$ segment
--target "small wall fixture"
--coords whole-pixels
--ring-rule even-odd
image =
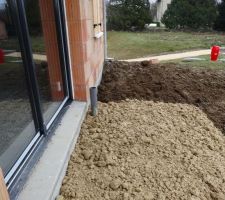
[[[100,33],[96,33],[94,37],[94,38],[98,39],[102,37],[104,34],[103,32],[98,32]]]

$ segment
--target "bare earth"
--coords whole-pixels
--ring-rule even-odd
[[[71,157],[66,176],[65,176],[61,190],[61,194],[57,199],[102,200],[115,200],[143,200],[175,200],[179,199],[190,200],[225,200],[225,138],[220,130],[215,127],[213,123],[202,110],[192,105],[136,100],[123,100],[119,102],[100,103],[99,108],[99,114],[96,118],[88,116],[82,128],[80,137],[76,148]]]
[[[187,68],[171,64],[151,65],[145,62],[139,63],[113,62],[107,64],[104,69],[103,78],[99,91],[99,115],[95,118],[88,116],[82,128],[80,137],[71,158],[58,200],[170,200],[225,200],[225,100],[225,70],[218,70]]]

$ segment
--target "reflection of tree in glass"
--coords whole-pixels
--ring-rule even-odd
[[[25,3],[26,14],[29,27],[29,31],[31,35],[39,35],[41,31],[41,19],[40,14],[39,1],[37,0],[26,0]]]
[[[0,3],[0,48],[6,50],[19,51],[19,49],[17,35],[13,22],[12,18],[10,14],[10,1],[8,0],[1,0]]]

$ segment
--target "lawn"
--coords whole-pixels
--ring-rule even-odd
[[[196,33],[174,32],[144,32],[140,33],[134,32],[122,32],[108,31],[108,56],[117,59],[126,59],[142,57],[153,55],[183,51],[186,51],[198,49],[209,49],[212,45],[216,45],[225,46],[225,34],[211,33]]]
[[[18,39],[15,37],[10,37],[9,39],[5,40],[0,40],[0,44],[1,48],[7,50],[11,50],[20,51],[20,48]],[[45,52],[45,46],[44,42],[43,37],[39,36],[34,37],[30,38],[31,40],[32,49],[34,53],[39,53],[44,54]]]
[[[169,61],[165,61],[162,63],[175,63],[180,65],[178,66],[182,66],[187,67],[187,66],[197,68],[202,68],[219,69],[224,69],[225,67],[225,55],[221,55],[218,61],[214,62],[210,60],[210,55],[208,56],[200,56],[196,58],[201,58],[205,60],[195,61],[188,62],[184,60],[186,59],[181,59]]]

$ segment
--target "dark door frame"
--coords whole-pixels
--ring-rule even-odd
[[[20,157],[15,163],[14,167],[5,175],[5,180],[9,189],[22,170],[34,151],[37,149],[39,143],[49,134],[51,129],[54,125],[54,123],[64,107],[72,100],[72,95],[71,76],[69,66],[69,56],[67,42],[65,15],[64,5],[63,4],[64,0],[52,0],[54,3],[54,7],[56,23],[57,31],[57,36],[59,48],[60,59],[62,76],[63,78],[63,83],[65,94],[65,98],[52,118],[46,125],[44,121],[43,114],[41,108],[39,88],[35,71],[35,67],[28,28],[27,20],[25,11],[24,0],[8,0],[9,5],[11,14],[16,27],[20,45],[21,49],[21,55],[23,60],[26,79],[30,102],[31,105],[33,118],[36,130],[36,135],[29,145]]]

